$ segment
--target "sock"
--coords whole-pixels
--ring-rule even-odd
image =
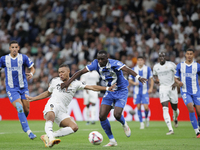
[[[141,110],[136,111],[138,112],[138,117],[140,122],[142,122],[142,115]]]
[[[25,112],[26,119],[28,117],[29,113],[30,112]]]
[[[53,122],[49,120],[50,121],[46,121],[45,126],[45,131],[47,135],[48,136],[50,141],[54,138],[53,133],[53,128],[52,130],[53,126]]]
[[[118,120],[116,121],[119,121],[123,126],[125,124],[125,120],[123,115],[120,116],[122,117]]]
[[[197,131],[196,129],[198,129],[196,117],[194,111],[193,113],[189,113],[190,120],[194,130],[195,130],[195,134]]]
[[[168,107],[163,107],[163,116],[169,130],[169,131],[172,130],[173,132],[173,129],[171,123],[171,119],[168,111]]]
[[[107,118],[106,120],[102,121],[100,121],[102,127],[107,135],[109,139],[113,139],[114,137],[112,133],[110,124]]]
[[[145,110],[145,118],[148,118],[149,110]]]
[[[26,117],[24,113],[25,112],[20,113],[22,112],[18,113],[18,117],[20,121],[23,131],[26,132],[29,130],[30,130]]]
[[[200,117],[198,117],[198,125],[200,128]]]
[[[59,137],[68,135],[74,133],[74,132],[71,127],[65,127],[63,128],[62,128],[54,132],[53,133],[54,138],[55,137]]]
[[[95,106],[91,106],[91,121],[95,121],[96,110]]]
[[[178,119],[177,118],[179,114],[179,109],[177,108],[176,112],[174,109],[173,112],[173,119],[174,121]]]
[[[86,107],[86,121],[89,121],[89,109],[90,108]]]

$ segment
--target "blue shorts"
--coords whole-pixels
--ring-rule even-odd
[[[120,89],[122,90],[118,90],[113,92],[107,91],[104,96],[102,101],[101,105],[103,104],[107,105],[111,105],[110,106],[114,104],[117,108],[118,107],[124,108],[126,104],[128,96],[128,89]]]
[[[149,94],[147,93],[145,94],[134,94],[134,104],[149,104]]]
[[[20,98],[21,99],[26,99],[25,94],[28,95],[29,95],[29,90],[26,88],[22,88],[24,89],[17,90],[13,90],[7,91],[7,94],[11,103]]]
[[[200,105],[200,95],[196,96],[195,95],[191,95],[185,92],[183,92],[182,94],[181,92],[183,100],[186,106],[188,103],[192,103],[196,105]]]

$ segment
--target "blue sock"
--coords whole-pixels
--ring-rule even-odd
[[[148,118],[149,110],[147,112],[145,109],[145,118]]]
[[[30,130],[26,117],[23,111],[22,113],[18,113],[18,117],[20,121],[23,131],[26,132],[29,130]]]
[[[138,112],[139,121],[142,122],[142,115],[141,110],[136,111]]]
[[[112,133],[110,124],[107,118],[105,121],[100,121],[101,125],[108,137],[110,139],[114,138],[113,134]]]
[[[198,128],[197,123],[197,122],[196,118],[195,113],[189,113],[190,120],[193,127],[193,129],[197,129]]]
[[[123,126],[125,124],[125,120],[123,115],[120,116],[122,117],[118,120],[116,121],[119,121]]]
[[[198,117],[198,125],[200,128],[200,117]]]

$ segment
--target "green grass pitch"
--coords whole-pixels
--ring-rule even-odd
[[[174,129],[175,134],[167,136],[166,133],[168,130],[166,125],[164,121],[151,121],[149,127],[142,130],[139,129],[139,122],[131,121],[133,122],[128,122],[132,132],[131,137],[127,138],[124,133],[123,129],[119,122],[115,121],[111,122],[111,126],[114,136],[118,143],[118,147],[102,147],[109,142],[108,138],[101,127],[100,122],[98,122],[94,125],[86,125],[86,122],[77,122],[79,129],[76,133],[64,137],[60,137],[61,141],[58,145],[56,145],[51,149],[62,150],[67,150],[65,149],[74,150],[78,150],[99,149],[106,150],[104,149],[127,150],[200,150],[200,139],[196,138],[194,131],[190,122],[179,122],[179,127]],[[45,121],[29,121],[29,125],[31,129],[37,136],[37,138],[33,140],[29,139],[27,134],[22,131],[19,121],[0,121],[0,150],[39,150],[48,149],[50,148],[45,148],[43,143],[40,139],[40,135],[45,134],[44,127]],[[101,145],[92,145],[88,140],[88,136],[91,131],[99,131],[104,137],[103,141]],[[54,130],[60,129],[54,122]]]

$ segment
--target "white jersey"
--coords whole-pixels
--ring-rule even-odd
[[[164,65],[159,64],[161,63],[156,64],[153,68],[153,75],[157,75],[159,80],[160,86],[161,87],[167,86],[171,86],[174,82],[174,76],[176,71],[176,67],[175,63],[174,63],[170,61],[166,61]]]
[[[62,89],[61,88],[61,83],[63,83],[63,81],[59,78],[61,77],[55,77],[57,78],[53,78],[48,89],[49,92],[52,93],[51,97],[48,102],[48,103],[50,102],[55,103],[59,105],[60,105],[61,109],[63,109],[63,111],[68,111],[66,110],[71,101],[77,90],[82,90],[84,89],[86,85],[85,85],[80,81],[76,80],[71,83],[68,88],[66,92],[66,88]]]
[[[99,81],[99,76],[98,72],[94,70],[95,71],[88,72],[82,75],[80,79],[81,81],[86,83],[88,85],[97,85],[97,84]]]

